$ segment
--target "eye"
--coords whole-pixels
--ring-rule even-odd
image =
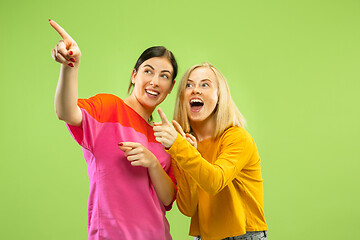
[[[160,76],[167,79],[171,78],[167,75],[165,74],[164,74]]]
[[[205,87],[209,87],[209,84],[207,83],[202,83],[202,85],[200,86]]]
[[[151,70],[145,70],[144,72],[147,74],[151,74]]]
[[[186,88],[191,88],[192,86],[192,84],[188,83],[186,84]]]

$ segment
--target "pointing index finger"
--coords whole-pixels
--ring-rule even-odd
[[[185,137],[185,133],[182,128],[181,126],[177,121],[173,120],[172,121],[173,125],[177,132],[181,135],[183,136],[181,137]]]
[[[131,149],[135,148],[139,146],[139,143],[135,142],[121,142],[117,145],[119,145],[119,147],[127,148],[131,148]]]
[[[169,123],[169,122],[164,112],[163,112],[161,108],[158,108],[158,112],[160,117],[163,124],[165,123]]]
[[[70,35],[59,25],[54,21],[53,20],[49,20],[50,25],[58,32],[63,39],[69,39],[69,38],[71,39]]]

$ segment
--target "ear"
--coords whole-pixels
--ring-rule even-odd
[[[133,69],[131,77],[131,83],[134,84],[135,84],[135,78],[137,74],[137,71],[134,69]]]
[[[170,94],[175,84],[175,80],[174,80],[171,87],[170,88],[168,94]]]

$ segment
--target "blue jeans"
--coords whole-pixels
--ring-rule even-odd
[[[267,231],[253,231],[251,232],[247,232],[246,234],[238,236],[232,237],[228,237],[221,240],[267,240]],[[201,240],[201,239],[200,235],[199,237],[195,237],[194,240]]]

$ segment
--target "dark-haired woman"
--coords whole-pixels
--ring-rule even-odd
[[[152,240],[171,239],[168,222],[165,216],[165,211],[170,209],[174,200],[176,183],[172,172],[170,156],[166,153],[163,146],[155,140],[151,124],[149,120],[154,109],[163,101],[173,88],[177,71],[177,64],[172,53],[164,47],[153,47],[145,50],[138,60],[132,72],[130,85],[129,89],[133,88],[130,96],[123,100],[111,94],[99,94],[88,99],[78,99],[77,76],[81,53],[75,41],[56,23],[50,20],[50,25],[59,33],[62,38],[52,51],[53,59],[62,64],[55,96],[55,108],[58,118],[66,123],[73,138],[82,146],[85,159],[88,165],[90,188],[88,207],[88,238],[92,240],[103,239],[128,239],[143,239]]]

